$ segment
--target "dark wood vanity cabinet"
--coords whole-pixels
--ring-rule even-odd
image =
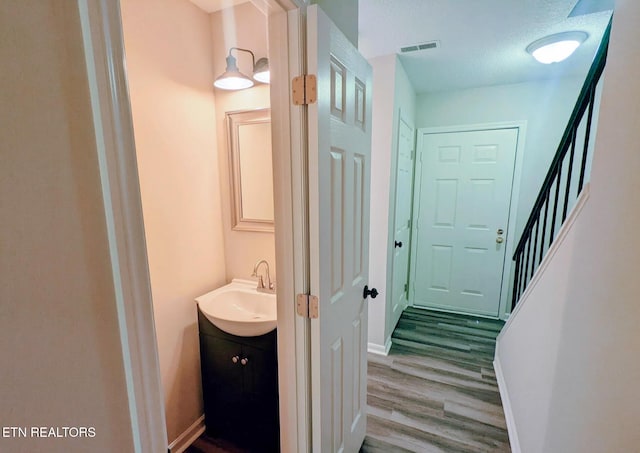
[[[206,431],[208,436],[227,440],[256,452],[279,452],[279,428],[276,330],[257,337],[240,337],[228,334],[214,326],[198,309],[198,320],[200,336],[200,350]]]

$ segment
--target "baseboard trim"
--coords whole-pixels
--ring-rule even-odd
[[[389,353],[390,349],[392,345],[391,337],[390,337],[386,339],[385,346],[374,343],[369,342],[368,345],[368,352],[381,355],[387,356]]]
[[[203,434],[205,430],[204,415],[202,415],[189,427],[169,445],[169,453],[182,453],[199,437]]]
[[[510,443],[512,453],[521,453],[520,445],[513,413],[506,384],[500,363],[498,355],[496,350],[496,355],[493,364],[504,411]]]

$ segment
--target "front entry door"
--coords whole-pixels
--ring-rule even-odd
[[[518,128],[449,133],[423,133],[419,135],[419,158],[416,169],[416,185],[414,201],[414,214],[416,218],[416,228],[412,266],[413,271],[412,286],[413,304],[422,306],[498,317],[506,244]]]
[[[317,74],[317,102],[308,106],[309,160],[309,210],[310,280],[311,293],[319,298],[319,318],[311,320],[312,430],[313,452],[357,452],[366,434],[366,363],[368,308],[362,290],[368,285],[369,198],[371,138],[371,114],[372,72],[368,63],[322,11],[311,5],[307,17],[307,65],[309,74]]]

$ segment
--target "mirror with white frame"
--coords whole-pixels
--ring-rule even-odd
[[[263,109],[226,112],[227,130],[231,176],[231,194],[232,226],[233,230],[270,232],[274,231],[273,187],[272,164],[270,109]]]

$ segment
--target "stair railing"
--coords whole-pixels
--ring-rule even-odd
[[[515,269],[512,302],[512,309],[514,308],[556,237],[557,232],[566,220],[569,204],[578,198],[584,186],[588,157],[597,87],[605,67],[611,26],[610,21],[602,40],[556,152],[514,253]],[[580,128],[580,137],[584,131],[584,140],[580,145],[581,151],[579,172],[574,163]],[[568,168],[563,171],[567,155],[568,155]],[[577,190],[573,189],[577,175]],[[586,125],[582,125],[586,113]]]

